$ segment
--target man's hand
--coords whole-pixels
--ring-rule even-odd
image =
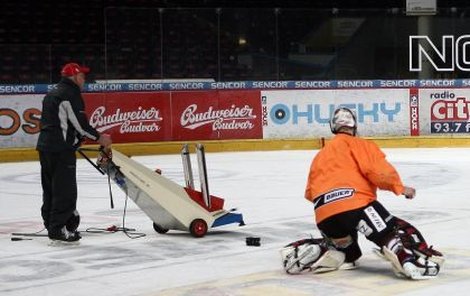
[[[112,143],[111,136],[108,134],[101,134],[98,140],[98,143],[105,148],[108,148]]]
[[[414,188],[410,187],[404,186],[404,189],[402,194],[408,199],[412,199],[414,198],[416,194],[416,190]]]

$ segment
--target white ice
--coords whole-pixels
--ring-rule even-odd
[[[78,246],[49,246],[46,237],[34,237],[30,240],[11,241],[11,232],[35,232],[43,229],[40,214],[41,199],[40,168],[38,162],[0,163],[0,295],[225,295],[445,295],[467,295],[470,288],[470,150],[461,148],[412,149],[385,149],[387,157],[400,173],[405,184],[416,187],[418,196],[412,201],[386,192],[379,192],[379,199],[392,213],[409,221],[421,231],[429,243],[446,255],[446,262],[437,278],[425,281],[413,281],[396,278],[389,264],[372,253],[373,245],[361,236],[360,243],[364,253],[358,270],[292,276],[285,274],[281,268],[279,249],[284,245],[297,239],[320,235],[313,224],[312,204],[302,198],[310,161],[317,151],[295,151],[212,153],[206,155],[211,194],[225,198],[225,209],[235,208],[244,215],[245,227],[233,224],[211,229],[205,237],[196,239],[186,232],[171,230],[165,235],[157,234],[152,227],[152,221],[130,200],[124,225],[147,235],[141,238],[130,239],[123,233],[90,233],[85,231],[90,227],[105,228],[113,225],[122,226],[125,195],[115,184],[111,185],[116,208],[110,209],[107,179],[84,160],[78,160],[79,203],[78,208],[82,217],[80,228],[84,236]],[[166,177],[181,185],[184,181],[180,155],[133,157],[150,168],[160,168]],[[261,237],[261,247],[246,246],[245,238],[250,236]],[[197,171],[193,158],[193,168]]]

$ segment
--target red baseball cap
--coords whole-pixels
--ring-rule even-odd
[[[78,65],[80,64],[74,63],[69,63],[65,65],[64,65],[61,71],[61,75],[64,76],[72,76],[82,73],[86,74],[90,72],[90,68],[83,66]]]

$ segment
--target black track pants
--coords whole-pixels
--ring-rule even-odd
[[[348,236],[352,236],[352,244],[343,250],[346,254],[346,262],[350,262],[355,260],[362,255],[357,239],[359,231],[365,235],[368,240],[374,242],[377,246],[382,247],[395,233],[395,228],[397,224],[397,219],[386,210],[378,201],[374,201],[365,207],[337,214],[324,220],[317,225],[324,236],[332,239],[343,238]]]
[[[75,209],[76,209],[77,195],[76,170],[76,158],[75,151],[66,150],[61,152],[54,153],[50,152],[39,152],[41,168],[41,179],[43,191],[43,203],[41,212],[45,227],[48,229],[49,233],[59,231],[65,225],[67,220],[72,216]]]

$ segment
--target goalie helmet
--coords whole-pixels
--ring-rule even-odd
[[[348,108],[344,107],[340,107],[334,111],[333,115],[330,121],[330,128],[333,134],[337,134],[341,127],[349,127],[354,129],[354,131],[353,135],[357,134],[356,133],[357,127],[357,122],[355,114]]]

